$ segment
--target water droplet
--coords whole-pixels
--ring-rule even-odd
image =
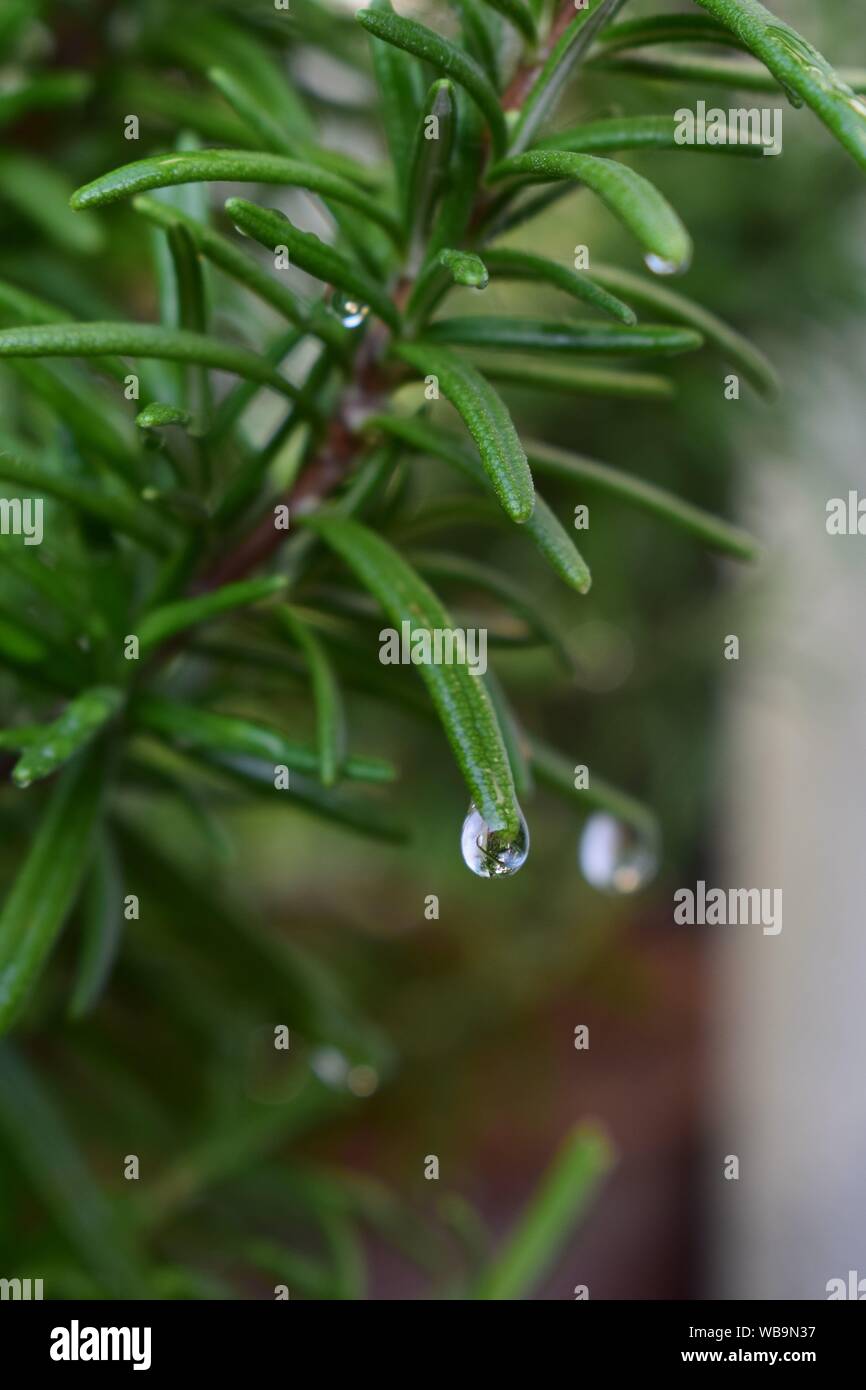
[[[628,894],[638,891],[654,877],[658,866],[658,849],[657,838],[653,833],[605,813],[594,813],[587,821],[580,838],[578,849],[578,861],[583,874],[590,885],[601,891],[618,894]]]
[[[369,306],[359,301],[355,296],[339,291],[335,291],[332,297],[330,307],[339,318],[343,326],[348,329],[353,329],[362,325],[370,312]]]
[[[530,841],[528,826],[522,814],[517,836],[510,839],[504,832],[491,830],[473,803],[464,821],[461,834],[461,850],[464,861],[469,869],[478,876],[487,878],[512,875],[522,867],[529,853]]]
[[[688,270],[691,258],[687,257],[678,262],[664,258],[653,253],[649,253],[644,257],[645,265],[653,274],[661,276],[671,276],[681,274]]]

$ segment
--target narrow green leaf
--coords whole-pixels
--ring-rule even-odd
[[[784,86],[763,64],[752,60],[723,58],[705,54],[679,53],[650,54],[642,53],[616,53],[610,56],[603,52],[588,60],[586,67],[594,71],[614,72],[647,80],[698,83],[709,83],[744,91],[773,95],[784,91]],[[838,68],[837,74],[841,82],[856,95],[866,95],[866,68]],[[716,148],[723,153],[724,146]]]
[[[418,671],[427,686],[475,804],[489,827],[512,834],[518,830],[520,816],[507,756],[488,694],[480,681],[463,665],[421,664]],[[355,520],[319,512],[307,519],[307,524],[341,556],[379,603],[400,632],[405,621],[411,632],[448,629],[454,627],[438,599],[388,543]]]
[[[413,548],[407,557],[413,568],[425,577],[437,582],[456,583],[464,589],[477,589],[493,595],[526,624],[528,629],[544,643],[554,648],[561,658],[568,659],[564,635],[548,617],[532,594],[521,583],[499,569],[463,555],[431,550],[417,550]],[[424,520],[422,512],[419,522]]]
[[[193,598],[182,599],[152,610],[144,615],[137,625],[140,652],[143,654],[179,632],[239,608],[258,603],[285,589],[287,581],[281,576],[248,580],[226,585],[219,589]]]
[[[7,359],[9,367],[37,395],[47,403],[68,428],[78,443],[92,450],[126,480],[135,483],[142,480],[142,465],[137,451],[128,443],[112,413],[108,410],[105,396],[94,388],[82,375],[64,372],[40,362],[19,359],[14,356]]]
[[[526,522],[533,513],[534,495],[532,480],[523,449],[507,410],[499,396],[475,368],[447,350],[426,342],[395,344],[393,352],[422,375],[432,375],[437,378],[440,390],[459,412],[478,449],[482,461],[504,510],[515,522]]]
[[[433,425],[419,417],[404,417],[393,415],[373,415],[365,424],[369,430],[381,429],[417,452],[440,458],[466,475],[486,491],[491,489],[491,482],[478,458],[449,432]],[[591,581],[589,569],[570,536],[541,496],[537,492],[532,515],[524,525],[528,536],[553,569],[570,587],[581,593],[588,592]]]
[[[399,243],[399,225],[391,212],[374,196],[332,171],[276,154],[245,151],[207,149],[160,155],[130,163],[108,173],[78,189],[71,198],[71,206],[76,210],[104,206],[148,190],[191,183],[237,181],[299,187],[355,209],[380,225]]]
[[[302,651],[310,673],[316,716],[317,743],[319,755],[319,774],[324,786],[333,786],[339,778],[345,758],[346,744],[346,718],[339,685],[325,646],[311,627],[291,608],[284,606],[276,612],[276,622]]]
[[[407,266],[409,275],[415,275],[421,263],[434,209],[446,185],[454,142],[456,126],[456,104],[454,87],[448,79],[439,79],[431,88],[423,104],[415,134],[409,171],[404,194],[404,221],[407,229],[409,250]]]
[[[75,979],[67,1013],[70,1019],[80,1021],[92,1011],[100,999],[120,946],[123,926],[122,908],[124,895],[120,864],[115,850],[107,835],[99,837],[90,874],[82,895],[81,936]]]
[[[676,396],[675,383],[669,378],[647,373],[588,366],[560,368],[543,363],[524,361],[516,364],[500,359],[481,357],[479,365],[484,374],[493,381],[529,390],[549,390],[564,396],[581,395],[638,400],[669,401]]]
[[[465,239],[475,204],[484,156],[483,121],[480,112],[463,90],[456,92],[457,104],[457,121],[455,142],[447,181],[427,246],[428,257],[432,258],[440,249],[460,245]]]
[[[102,1296],[124,1300],[147,1298],[149,1291],[138,1258],[114,1209],[106,1199],[67,1128],[61,1109],[17,1051],[7,1044],[0,1046],[0,1133],[4,1148],[14,1155],[23,1176],[87,1268],[100,1282]]]
[[[95,323],[45,324],[0,330],[0,358],[90,357],[109,354],[195,363],[227,371],[269,386],[275,391],[295,401],[298,397],[298,391],[263,358],[243,347],[220,342],[204,335],[154,324],[99,322]]]
[[[425,329],[427,342],[531,352],[584,353],[623,355],[673,355],[696,350],[702,346],[703,337],[692,329],[642,323],[629,326],[577,319],[559,322],[496,316],[462,316],[435,321]]]
[[[92,77],[88,74],[67,69],[31,75],[11,74],[7,78],[0,96],[0,128],[16,120],[31,110],[45,110],[77,104],[85,99],[92,88]]]
[[[630,325],[636,323],[636,315],[628,305],[596,283],[592,277],[546,258],[519,250],[491,248],[485,251],[485,263],[489,271],[499,279],[540,281],[550,284],[622,323]]]
[[[104,760],[98,748],[92,748],[67,766],[54,787],[34,838],[0,915],[0,1034],[7,1032],[34,984],[75,901],[85,871],[100,805]]]
[[[580,1125],[571,1131],[491,1267],[481,1278],[474,1292],[476,1299],[507,1301],[524,1298],[544,1274],[595,1196],[600,1184],[615,1162],[615,1152],[606,1133],[595,1125]]]
[[[607,26],[596,38],[596,50],[611,52],[660,43],[681,42],[716,43],[741,47],[739,40],[708,16],[693,14],[666,14],[639,18]]]
[[[693,535],[712,548],[742,560],[755,560],[759,548],[752,537],[737,528],[668,492],[634,475],[555,447],[533,441],[529,447],[529,454],[534,468],[541,472],[575,483],[593,486],[645,511]]]
[[[313,234],[299,230],[281,213],[255,205],[239,198],[229,198],[226,203],[226,211],[238,227],[270,250],[283,245],[287,247],[290,261],[317,278],[356,297],[360,306],[368,306],[394,330],[399,328],[400,316],[393,302],[384,290],[348,258]]]
[[[812,108],[831,132],[862,167],[866,168],[866,105],[820,53],[794,29],[780,20],[757,0],[697,0],[717,21],[731,31],[773,74],[786,91]]]
[[[559,150],[535,150],[496,164],[489,175],[491,181],[514,176],[525,177],[534,182],[569,180],[586,184],[635,237],[645,252],[650,266],[660,273],[670,274],[685,269],[691,261],[692,245],[688,233],[676,212],[654,185],[626,165],[594,156]]]
[[[561,34],[548,55],[527,96],[523,100],[515,123],[511,130],[510,149],[513,154],[519,154],[532,143],[538,130],[553,112],[574,69],[588,46],[600,29],[611,20],[625,0],[588,0],[586,7],[578,12]]]
[[[205,74],[214,67],[224,68],[273,114],[274,119],[291,134],[306,138],[314,134],[313,122],[296,90],[296,84],[287,81],[285,71],[275,55],[243,24],[206,7],[199,10],[193,24],[166,23],[161,16],[144,33],[144,46],[164,57],[168,57],[185,69],[191,67]]]
[[[414,55],[465,88],[487,120],[492,136],[494,149],[498,154],[504,150],[506,142],[506,124],[496,91],[488,78],[474,59],[451,42],[415,21],[391,14],[368,9],[359,11],[357,17],[367,30],[375,36]]]
[[[635,798],[608,783],[591,772],[587,788],[574,788],[576,758],[569,758],[532,736],[530,740],[531,765],[540,782],[561,796],[571,805],[586,810],[597,809],[631,825],[655,842],[660,834],[657,819],[649,808]]]
[[[382,118],[394,168],[398,190],[407,186],[413,146],[413,135],[422,98],[422,73],[419,65],[404,51],[381,39],[371,37],[371,49],[374,72],[380,95]],[[394,17],[390,0],[375,0],[370,9],[381,15]]]
[[[239,283],[275,308],[294,325],[319,337],[340,352],[345,352],[345,334],[334,318],[318,306],[311,308],[302,304],[292,290],[279,279],[270,275],[230,241],[197,219],[172,206],[146,195],[133,198],[133,209],[155,224],[168,230],[175,225],[181,225],[188,231],[200,253]]]
[[[0,478],[24,489],[54,497],[78,510],[96,518],[154,551],[163,552],[170,547],[170,539],[163,524],[152,517],[144,506],[137,508],[121,498],[99,490],[95,486],[68,476],[51,472],[28,450],[25,455],[23,446],[17,444],[13,446],[18,457],[0,452]]]
[[[46,238],[67,253],[73,251],[85,255],[95,255],[103,246],[103,233],[98,221],[88,214],[83,220],[70,213],[69,200],[72,189],[66,177],[51,165],[31,156],[6,150],[0,152],[0,197],[14,207],[15,211],[39,228]]]
[[[779,379],[772,365],[761,351],[723,321],[702,306],[656,282],[609,265],[596,265],[593,270],[601,283],[615,292],[625,294],[639,306],[695,330],[741,370],[758,392],[766,398],[772,399],[780,389]]]
[[[672,150],[688,149],[700,153],[762,158],[771,144],[763,140],[759,131],[753,133],[750,128],[745,139],[741,138],[739,130],[728,129],[725,143],[715,144],[704,141],[685,146],[676,138],[681,126],[674,115],[647,115],[643,116],[617,116],[580,124],[540,141],[536,148],[549,148],[589,154],[604,154],[627,150],[657,149]],[[696,122],[696,132],[703,129]]]
[[[520,32],[530,45],[535,45],[538,35],[534,16],[524,0],[483,0],[486,4],[503,16]]]
[[[282,764],[294,771],[315,774],[321,767],[321,754],[315,749],[287,738],[277,730],[248,720],[153,696],[140,696],[132,704],[132,717],[140,727],[175,740],[182,746],[245,756],[267,761],[273,766]],[[366,756],[350,756],[340,759],[341,769],[350,780],[377,783],[392,781],[396,775],[393,766],[384,760]],[[339,751],[341,741],[339,736],[334,744],[335,751]]]
[[[77,754],[99,734],[109,720],[114,717],[122,706],[123,696],[121,691],[110,687],[91,687],[75,698],[51,724],[46,726],[42,738],[27,747],[12,770],[12,777],[16,785],[23,788],[54,773]]]

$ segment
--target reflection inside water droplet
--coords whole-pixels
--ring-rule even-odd
[[[578,860],[582,873],[590,885],[603,892],[626,894],[638,891],[654,877],[658,867],[658,838],[651,832],[605,813],[594,813],[587,821],[580,838],[578,849]]]
[[[473,803],[470,808],[462,827],[461,838],[461,854],[468,868],[478,876],[487,878],[512,875],[522,867],[528,857],[530,842],[528,826],[522,815],[517,835],[510,837],[502,831],[492,831]]]
[[[690,259],[686,258],[678,262],[664,258],[653,253],[648,253],[644,259],[645,265],[653,274],[661,276],[671,276],[681,274],[689,269]]]
[[[330,306],[332,310],[339,318],[344,327],[348,329],[354,329],[363,324],[369,313],[369,306],[360,302],[357,298],[341,291],[335,291],[332,297]]]

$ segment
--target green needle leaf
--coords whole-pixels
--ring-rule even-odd
[[[533,736],[529,738],[531,766],[539,781],[561,796],[569,804],[580,808],[601,810],[641,831],[652,841],[657,841],[659,836],[658,822],[653,812],[641,802],[591,773],[588,787],[579,789],[574,786],[574,758],[568,758]]]
[[[455,436],[419,417],[404,417],[393,415],[374,415],[365,423],[369,430],[381,429],[417,452],[440,458],[466,475],[486,491],[491,489],[491,482],[480,462]],[[590,571],[570,536],[541,496],[537,492],[532,515],[524,525],[526,533],[557,574],[572,588],[583,594],[588,592],[591,582]]]
[[[303,652],[311,678],[316,715],[317,742],[319,753],[319,774],[324,785],[333,786],[339,778],[345,757],[346,739],[346,723],[345,712],[338,682],[326,648],[316,633],[290,607],[281,607],[276,614],[277,623]]]
[[[357,19],[373,35],[414,55],[465,88],[487,120],[493,140],[494,149],[498,154],[504,151],[507,136],[505,120],[495,88],[475,60],[454,44],[419,23],[393,14],[367,9],[358,12]]]
[[[622,355],[673,355],[696,350],[702,346],[703,337],[692,329],[648,324],[623,325],[577,319],[559,322],[496,316],[473,317],[468,315],[435,321],[425,331],[428,341],[526,352],[587,353]]]
[[[587,70],[613,72],[646,80],[657,80],[669,82],[709,83],[738,90],[772,95],[784,92],[784,87],[762,63],[748,59],[731,59],[696,53],[627,53],[608,55],[603,52],[587,61]],[[866,69],[838,68],[838,77],[856,94],[866,94]],[[732,153],[743,152],[746,147],[734,145]],[[720,145],[717,150],[722,153],[726,147]],[[693,150],[712,148],[693,146]]]
[[[143,505],[139,509],[118,497],[99,490],[94,486],[67,475],[50,472],[43,464],[35,460],[30,451],[24,452],[24,447],[16,443],[13,447],[18,458],[6,453],[0,454],[0,478],[24,489],[54,497],[82,512],[104,522],[121,533],[129,536],[148,548],[157,552],[167,551],[171,542],[164,524],[151,516]]]
[[[571,1131],[490,1269],[482,1276],[474,1292],[476,1299],[504,1301],[522,1299],[542,1277],[593,1199],[601,1183],[615,1162],[615,1152],[606,1133],[594,1125],[581,1125]]]
[[[708,16],[689,14],[669,14],[636,19],[607,26],[597,37],[596,48],[605,52],[611,52],[659,43],[680,42],[718,43],[740,47],[739,40]]]
[[[474,802],[489,827],[515,835],[521,822],[508,759],[489,696],[482,682],[463,665],[421,664],[418,669],[436,708]],[[345,560],[367,590],[374,595],[399,632],[406,621],[412,632],[453,629],[453,623],[433,592],[386,541],[353,519],[320,513],[307,518],[307,524]]]
[[[244,232],[271,250],[283,244],[287,247],[290,260],[315,277],[356,297],[360,304],[367,305],[395,331],[400,327],[400,316],[393,302],[382,288],[354,263],[314,234],[300,231],[283,215],[270,209],[263,208],[239,198],[229,198],[226,203],[226,212]]]
[[[90,875],[82,895],[82,927],[76,976],[68,1009],[69,1019],[80,1020],[92,1011],[101,997],[120,945],[123,926],[123,882],[118,857],[108,837],[102,834],[98,842]]]
[[[757,0],[697,0],[717,21],[730,31],[761,60],[787,92],[809,105],[838,140],[862,167],[866,168],[866,101],[858,97],[822,55],[794,29],[780,20]]]
[[[176,406],[159,402],[151,402],[138,413],[135,422],[137,427],[148,430],[173,426],[185,427],[191,423],[191,417],[188,411]]]
[[[772,365],[761,351],[723,321],[702,306],[658,283],[609,265],[595,265],[594,272],[601,283],[613,291],[625,294],[641,307],[696,330],[706,341],[719,349],[721,353],[740,369],[758,392],[767,399],[775,398],[780,388],[779,379]]]
[[[100,207],[153,189],[191,183],[235,181],[274,184],[303,188],[320,196],[355,209],[383,227],[395,240],[399,241],[399,225],[391,212],[373,195],[332,171],[280,155],[236,150],[209,150],[185,151],[151,157],[122,166],[79,188],[70,199],[73,209]]]
[[[551,284],[575,298],[587,303],[620,322],[631,325],[637,321],[633,310],[625,303],[599,285],[588,275],[540,256],[517,250],[492,248],[485,250],[485,264],[492,274],[500,279],[540,281]]]
[[[321,768],[321,753],[316,749],[289,739],[277,730],[248,720],[153,696],[140,696],[132,704],[132,717],[138,726],[176,741],[184,747],[254,758],[304,773],[316,774]],[[360,756],[340,758],[340,768],[350,780],[378,783],[394,780],[395,768],[383,759]],[[338,738],[333,745],[335,751],[339,750],[340,742]]]
[[[99,251],[103,244],[103,231],[98,221],[88,214],[82,221],[70,212],[69,202],[71,187],[66,178],[50,165],[28,155],[3,151],[0,155],[0,197],[12,205],[17,212],[40,229],[47,239],[66,252],[73,251],[90,256]]]
[[[164,359],[198,364],[221,369],[264,384],[293,401],[298,399],[298,391],[263,358],[243,347],[224,343],[198,333],[152,324],[97,322],[92,323],[43,324],[0,330],[0,358],[92,357],[113,354],[132,357]]]
[[[380,95],[385,131],[395,171],[397,189],[407,188],[413,147],[413,134],[422,98],[422,74],[419,66],[407,53],[389,43],[373,37],[371,44],[373,68]],[[390,0],[375,0],[371,9],[381,15],[394,17]]]
[[[513,154],[519,154],[531,144],[537,131],[552,113],[574,68],[599,30],[612,19],[625,0],[588,0],[587,6],[575,16],[556,42],[522,105],[511,133],[510,149]]]
[[[213,592],[171,603],[152,610],[139,621],[137,630],[141,655],[152,649],[177,633],[236,609],[258,603],[285,589],[287,581],[281,576],[249,580],[226,585]]]
[[[582,153],[602,154],[628,150],[654,149],[677,150],[689,149],[695,152],[761,158],[768,147],[758,132],[753,135],[750,129],[747,139],[741,139],[739,132],[728,131],[726,144],[697,143],[689,146],[680,145],[676,137],[680,124],[672,114],[606,118],[578,125],[540,141],[536,148],[550,148]]]
[[[646,253],[665,274],[685,269],[691,261],[692,247],[689,235],[676,212],[654,185],[626,165],[591,155],[559,150],[534,150],[496,164],[488,176],[491,181],[513,176],[526,177],[532,182],[548,182],[564,179],[583,183],[593,191],[605,205],[635,237]]]
[[[564,369],[544,363],[525,361],[515,364],[501,359],[487,358],[483,353],[478,365],[490,380],[528,390],[550,390],[565,396],[581,395],[640,400],[669,401],[676,396],[675,383],[669,378],[648,373],[621,370],[592,366],[568,367]]]
[[[471,288],[485,289],[489,281],[488,268],[476,253],[446,248],[439,252],[438,261],[440,265],[450,272],[454,283]]]
[[[294,292],[278,278],[269,274],[228,239],[176,207],[146,195],[133,198],[133,209],[167,231],[179,224],[188,231],[198,251],[227,274],[282,313],[292,324],[319,337],[340,352],[345,351],[345,335],[340,327],[326,311],[317,307],[312,310],[301,304]]]
[[[456,104],[454,86],[446,79],[441,79],[433,85],[424,102],[415,135],[410,168],[404,195],[404,219],[408,232],[409,253],[408,272],[414,275],[423,258],[424,246],[429,233],[433,210],[446,184],[455,136],[456,120]]]
[[[599,463],[546,444],[531,442],[529,453],[533,467],[540,472],[566,480],[596,487],[660,518],[695,536],[710,547],[743,560],[755,560],[759,548],[751,536],[655,485],[609,465]]]
[[[123,700],[122,691],[109,687],[93,687],[75,698],[55,721],[45,727],[41,738],[27,747],[13,769],[12,777],[16,785],[23,788],[56,772],[96,736],[121,707]]]
[[[98,748],[92,748],[68,765],[55,785],[32,844],[0,914],[0,1034],[7,1032],[38,976],[75,901],[87,864],[100,804],[104,758]]]
[[[533,513],[534,495],[532,480],[523,449],[506,407],[496,392],[475,368],[447,350],[426,342],[395,344],[393,353],[421,374],[436,376],[441,391],[459,412],[478,449],[482,461],[499,499],[507,514],[516,522],[526,522]]]

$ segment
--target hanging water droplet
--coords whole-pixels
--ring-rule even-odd
[[[461,834],[461,854],[468,868],[478,876],[487,878],[512,875],[522,867],[529,853],[530,841],[528,826],[521,813],[519,829],[516,836],[509,837],[505,832],[491,829],[473,803],[464,821]]]
[[[661,276],[671,276],[681,274],[688,270],[691,258],[686,258],[678,262],[664,258],[653,253],[648,253],[644,259],[645,265],[653,274]]]
[[[331,309],[339,318],[343,326],[348,329],[353,329],[362,325],[370,312],[369,306],[359,301],[355,296],[339,291],[335,291],[332,297],[330,305]]]
[[[578,848],[578,860],[582,873],[590,885],[601,891],[620,894],[635,893],[653,878],[658,868],[658,842],[654,833],[604,813],[595,813],[589,817],[581,835]]]

